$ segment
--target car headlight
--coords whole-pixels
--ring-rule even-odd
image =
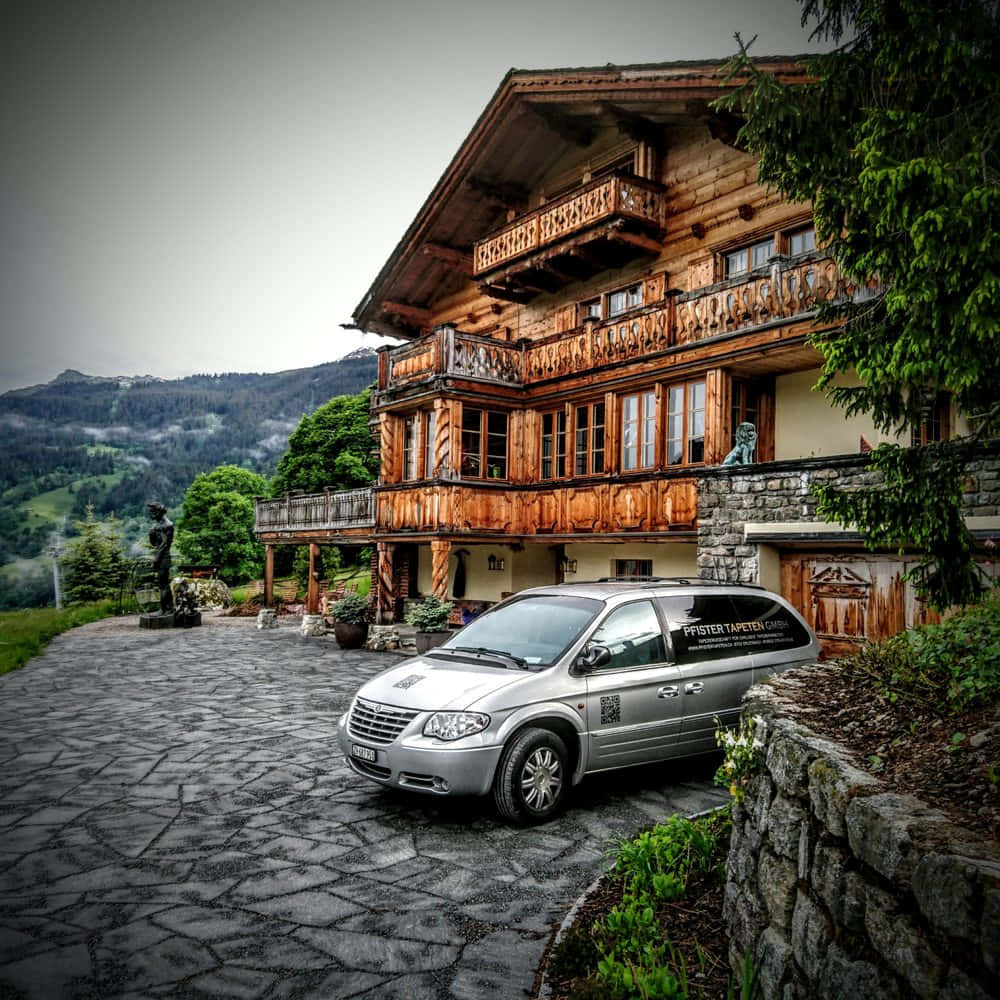
[[[487,728],[490,723],[490,716],[482,713],[460,712],[436,712],[431,715],[426,722],[423,729],[423,735],[447,741],[453,741],[482,731]]]

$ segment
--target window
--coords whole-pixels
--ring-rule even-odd
[[[723,277],[728,278],[740,275],[765,265],[774,254],[774,237],[770,238],[727,253],[723,257]]]
[[[652,577],[653,573],[652,559],[616,559],[613,564],[613,576],[620,578]]]
[[[561,478],[566,475],[566,413],[564,409],[543,414],[542,419],[541,465],[540,478],[544,479]]]
[[[468,408],[463,408],[461,436],[462,452],[461,473],[464,478],[480,478],[507,479],[507,450],[508,417],[507,413]]]
[[[641,282],[616,290],[599,297],[582,302],[579,306],[580,323],[588,319],[614,318],[643,305],[643,286]]]
[[[591,636],[591,643],[607,647],[611,654],[611,660],[601,667],[603,671],[650,665],[666,662],[666,649],[659,621],[651,601],[640,601],[622,606],[612,611]]]
[[[815,234],[815,229],[812,225],[789,233],[786,235],[788,250],[788,254],[792,256],[808,252],[815,249],[816,245]]]
[[[418,470],[417,466],[419,453],[418,446],[418,438],[420,418],[418,413],[405,418],[404,423],[403,472],[403,480],[414,480],[418,478]]]
[[[751,423],[759,433],[759,395],[757,389],[749,383],[734,380],[732,387],[731,431],[731,445],[736,445],[736,430],[741,423]]]
[[[668,391],[667,438],[666,465],[696,464],[704,462],[705,411],[705,381],[698,381],[671,386]]]
[[[613,292],[608,295],[608,307],[607,314],[609,318],[616,317],[631,309],[642,305],[642,284],[637,284],[624,289]]]
[[[767,597],[705,595],[701,596],[674,596],[662,598],[658,602],[667,620],[674,655],[678,664],[682,665],[789,648],[808,646],[811,641],[807,631],[795,615],[782,605]]]
[[[622,471],[650,468],[654,465],[655,445],[655,392],[651,390],[622,398]]]
[[[925,397],[921,413],[921,421],[919,425],[911,427],[911,446],[916,447],[936,442],[949,440],[950,434],[950,397],[948,393],[927,393]]]
[[[605,402],[599,402],[577,407],[575,414],[575,453],[574,474],[580,476],[603,474],[605,467]]]

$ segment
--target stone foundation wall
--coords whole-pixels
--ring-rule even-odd
[[[700,578],[735,582],[752,583],[760,580],[759,546],[744,540],[744,524],[763,523],[817,521],[816,502],[811,489],[814,484],[833,484],[842,488],[871,488],[878,485],[879,477],[866,469],[866,457],[861,454],[841,457],[775,462],[746,466],[723,466],[704,470],[698,481],[698,565]],[[1000,516],[1000,450],[994,449],[970,464],[964,501],[967,516]]]
[[[744,716],[755,718],[765,760],[763,772],[752,779],[745,804],[734,807],[732,843],[728,862],[724,914],[731,937],[730,964],[738,974],[747,950],[756,958],[764,1000],[805,1000],[809,998],[939,998],[943,1000],[979,1000],[1000,996],[1000,857],[995,846],[950,823],[943,815],[913,797],[890,793],[880,781],[853,766],[845,748],[823,739],[790,718],[787,708],[813,668],[808,667],[751,689],[744,702]]]

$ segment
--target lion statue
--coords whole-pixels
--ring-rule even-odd
[[[735,445],[723,461],[723,465],[730,465],[749,464],[753,462],[757,438],[757,432],[753,423],[743,422],[737,426],[735,434]]]

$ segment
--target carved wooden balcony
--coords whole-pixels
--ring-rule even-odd
[[[642,178],[615,175],[596,179],[522,217],[475,244],[473,254],[473,273],[486,293],[499,298],[525,300],[540,292],[551,291],[610,267],[616,267],[641,254],[655,255],[661,250],[658,237],[664,228],[666,203],[662,186]]]
[[[516,345],[461,333],[445,326],[424,339],[390,351],[385,388],[399,389],[439,374],[457,376],[503,385],[525,385],[548,379],[595,370],[719,336],[803,319],[823,302],[846,297],[861,298],[870,292],[842,278],[833,260],[816,253],[805,259],[775,259],[766,272],[728,281],[663,300],[615,320],[589,321],[583,326],[536,341]]]
[[[582,536],[616,534],[651,534],[694,529],[697,513],[697,482],[695,478],[668,476],[657,477],[653,474],[639,481],[602,480],[576,483],[549,482],[525,488],[464,482],[432,482],[401,487],[381,488],[377,491],[378,534],[452,532],[490,534],[506,536]]]
[[[325,491],[319,494],[290,494],[283,498],[274,500],[258,499],[255,504],[255,533],[264,539],[286,536],[305,535],[317,537],[330,537],[346,534],[367,535],[375,524],[375,502],[372,487],[343,491]]]
[[[485,337],[459,333],[450,327],[441,327],[419,341],[393,349],[388,354],[384,384],[380,384],[380,389],[401,389],[437,375],[450,375],[506,385],[518,385],[522,383],[523,348]]]

